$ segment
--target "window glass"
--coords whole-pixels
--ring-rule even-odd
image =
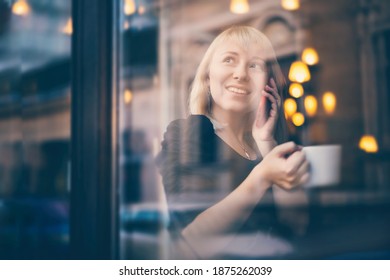
[[[364,103],[360,80],[364,73],[358,60],[362,47],[356,44],[359,38],[358,27],[352,32],[350,26],[356,26],[358,2],[347,8],[344,2],[319,5],[305,1],[298,12],[284,10],[278,1],[249,1],[249,12],[237,14],[230,4],[235,1],[184,1],[118,0],[121,4],[120,31],[121,60],[119,101],[120,161],[120,256],[125,259],[214,258],[220,259],[363,258],[390,257],[389,240],[387,236],[390,224],[381,213],[387,213],[389,206],[388,176],[383,172],[389,161],[388,151],[382,150],[372,154],[358,146],[363,133],[362,128],[369,117],[363,114]],[[227,126],[211,116],[217,102],[211,89],[200,110],[190,112],[191,92],[198,67],[211,43],[223,30],[236,25],[250,26],[265,34],[269,38],[286,84],[279,92],[287,102],[280,104],[280,118],[285,120],[288,133],[286,140],[303,146],[340,144],[341,154],[338,180],[328,183],[317,182],[311,188],[299,187],[289,191],[275,185],[270,188],[249,208],[248,197],[231,195],[247,188],[239,188],[253,170],[264,161],[262,153],[250,137],[245,146],[232,142],[235,138],[220,132]],[[234,56],[222,62],[231,65],[254,65],[245,60],[250,48],[244,48],[244,54],[235,60],[240,51],[234,50]],[[310,76],[291,76],[293,63],[302,61]],[[273,52],[267,52],[264,58],[268,76],[277,77],[271,58]],[[320,59],[313,63],[302,57],[305,47],[312,47]],[[205,73],[207,87],[212,88],[215,77],[210,66]],[[219,82],[230,92],[246,94],[245,89],[230,89],[239,85]],[[228,219],[231,223],[229,229],[214,235],[213,229],[222,227]],[[291,84],[298,84],[298,92],[291,93]],[[232,46],[228,40],[223,46],[229,51]],[[335,23],[333,14],[344,15]],[[321,169],[333,169],[335,164]],[[237,223],[231,222],[235,214]],[[246,215],[243,219],[238,213]]]
[[[68,224],[68,202],[70,175],[69,149],[70,135],[70,46],[72,29],[70,18],[70,1],[20,0],[16,1],[2,0],[0,4],[0,213],[0,258],[57,259],[68,258],[69,229]]]

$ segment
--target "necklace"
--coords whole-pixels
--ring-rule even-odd
[[[248,160],[252,160],[251,159],[250,155],[248,151],[241,143],[236,136],[235,138],[234,136],[235,140],[243,151],[245,155],[245,156]],[[218,135],[223,139],[224,139],[223,134],[225,134],[225,135],[227,134],[222,132],[226,131],[221,128],[217,131],[219,132]],[[225,139],[224,141],[226,142]]]
[[[247,158],[247,159],[251,160],[250,156],[248,152],[245,148],[241,143],[237,141],[240,146],[244,152]]]

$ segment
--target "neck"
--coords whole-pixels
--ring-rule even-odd
[[[217,110],[213,110],[212,118],[214,119],[224,127],[220,129],[216,132],[223,140],[235,150],[244,157],[249,159],[253,159],[257,157],[257,153],[255,149],[252,148],[252,141],[246,137],[248,130],[248,120],[250,124],[249,113],[244,114],[234,113],[228,112],[224,110],[219,111]]]
[[[224,130],[230,134],[233,135],[242,143],[244,142],[244,137],[246,133],[248,130],[248,121],[249,114],[247,113],[233,113],[223,110],[218,110],[217,108],[213,108],[212,118],[216,120],[220,124],[224,125]]]

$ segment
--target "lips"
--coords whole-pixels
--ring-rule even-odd
[[[243,95],[248,95],[250,92],[247,90],[246,89],[233,86],[229,86],[228,85],[227,90],[236,94]]]

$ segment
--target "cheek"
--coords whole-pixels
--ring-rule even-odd
[[[256,75],[256,76],[252,78],[253,84],[253,86],[257,92],[261,92],[264,88],[266,84],[266,77],[263,75]]]
[[[215,86],[216,74],[214,69],[212,67],[209,72],[208,79],[208,84],[210,88],[213,88]]]
[[[251,105],[251,111],[253,111],[257,110],[258,107],[261,99],[261,96],[260,91],[258,92],[256,92],[253,96],[250,103]]]
[[[210,76],[209,86],[211,93],[212,94],[216,92],[218,87],[218,83],[216,83],[215,78],[211,77]]]
[[[209,85],[212,92],[214,91],[212,90],[216,91],[220,90],[223,86],[226,79],[226,74],[220,69],[210,69],[209,78]]]
[[[266,73],[264,73],[261,75],[260,76],[259,82],[261,83],[262,88],[264,88],[268,81],[268,74]]]
[[[252,97],[251,102],[253,108],[251,109],[255,110],[257,109],[261,99],[261,93],[265,88],[267,79],[267,75],[256,75],[256,77],[253,77],[253,93]]]
[[[256,76],[252,78],[253,82],[253,86],[256,93],[261,93],[262,89],[263,91],[267,83],[267,75],[263,74],[265,75],[256,75]]]
[[[216,80],[214,81],[218,81],[223,78],[226,74],[226,70],[225,70],[220,67],[213,67],[210,69],[209,76],[211,81]]]

